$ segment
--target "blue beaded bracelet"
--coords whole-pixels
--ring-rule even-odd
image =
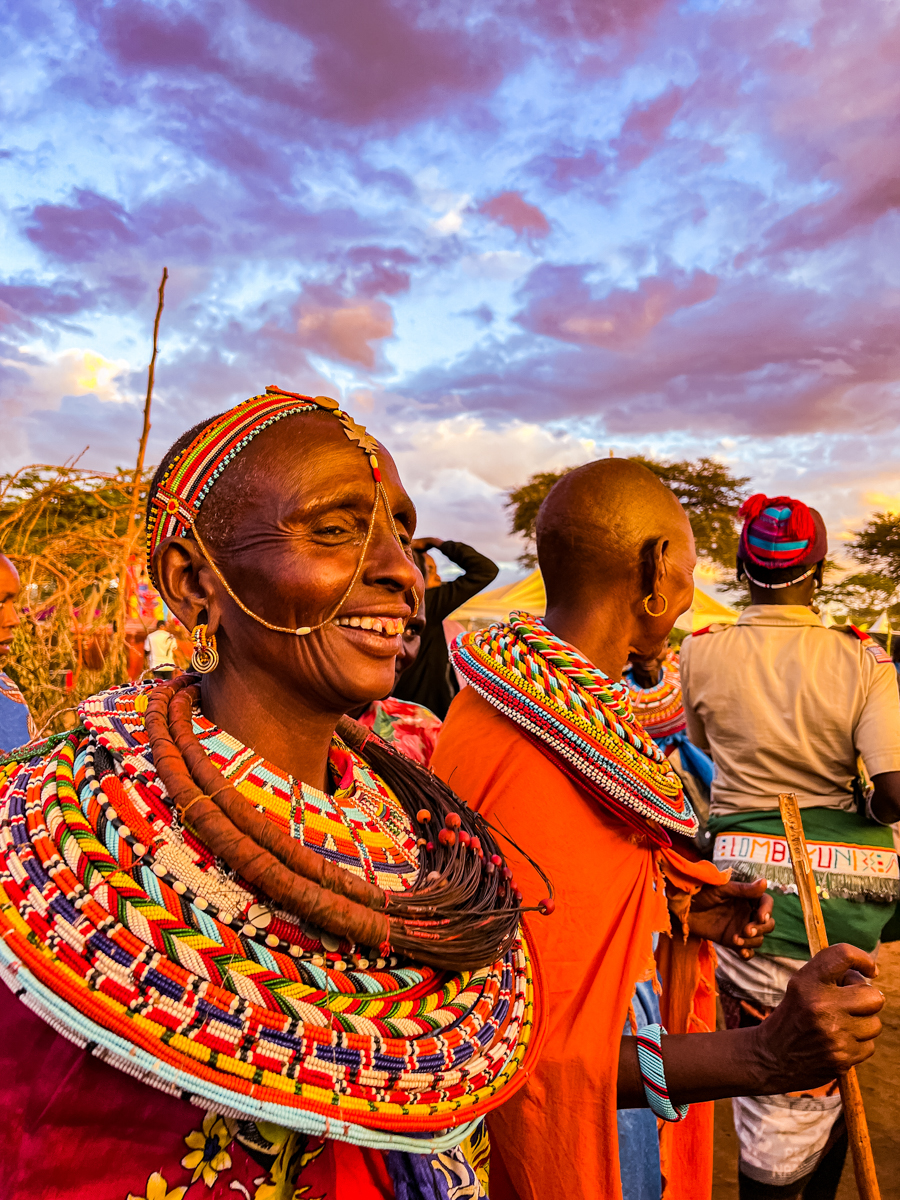
[[[667,1032],[660,1024],[650,1024],[639,1029],[636,1036],[638,1060],[645,1092],[649,1106],[658,1117],[669,1122],[679,1122],[685,1118],[689,1110],[689,1105],[674,1106],[670,1100],[667,1087],[661,1050],[661,1036]]]

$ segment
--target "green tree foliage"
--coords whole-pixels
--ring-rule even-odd
[[[685,508],[691,523],[699,555],[724,567],[732,567],[736,556],[739,535],[738,510],[747,493],[748,478],[734,476],[724,464],[705,456],[697,460],[661,462],[638,455],[629,459],[645,466],[673,491]],[[522,534],[527,547],[518,561],[529,568],[537,565],[534,544],[536,519],[539,508],[552,487],[569,469],[556,472],[543,472],[533,475],[527,483],[507,493],[506,507],[510,510],[512,532]]]
[[[856,531],[846,547],[855,562],[865,569],[860,572],[849,574],[833,582],[828,581],[818,594],[818,599],[830,604],[839,611],[845,612],[852,623],[859,625],[871,625],[886,609],[893,624],[900,622],[900,602],[896,598],[900,581],[900,514],[875,511],[860,530]]]
[[[870,626],[886,609],[894,624],[900,616],[900,603],[889,603],[897,587],[897,581],[884,573],[874,572],[864,572],[847,575],[833,583],[827,579],[830,572],[826,572],[825,584],[816,595],[817,604],[828,604],[846,614],[851,624]]]
[[[22,620],[13,644],[8,670],[27,698],[38,728],[57,729],[64,723],[64,711],[86,696],[126,679],[124,629],[117,579],[125,550],[132,481],[131,473],[100,474],[73,468],[29,466],[11,475],[0,476],[0,550],[16,564],[23,583],[18,605]],[[66,675],[71,670],[71,687],[66,688]]]
[[[855,561],[877,573],[891,578],[895,585],[900,582],[900,513],[876,512],[866,523],[862,530],[856,532],[848,545],[848,549]]]

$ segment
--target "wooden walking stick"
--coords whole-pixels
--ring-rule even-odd
[[[811,953],[814,955],[828,946],[828,941],[821,906],[804,834],[800,809],[795,793],[781,793],[778,798]],[[855,1172],[858,1193],[862,1200],[882,1200],[876,1174],[869,1132],[856,1070],[852,1069],[838,1076],[838,1080]]]

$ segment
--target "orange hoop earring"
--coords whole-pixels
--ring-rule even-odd
[[[660,598],[664,604],[662,608],[659,612],[654,612],[650,609],[649,604],[653,597],[651,592],[643,601],[643,606],[646,613],[653,617],[659,617],[666,614],[668,607],[668,601],[666,597],[660,593]]]

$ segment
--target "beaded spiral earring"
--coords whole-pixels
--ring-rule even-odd
[[[199,622],[192,631],[192,637],[194,648],[191,659],[191,666],[194,671],[201,674],[209,673],[215,670],[219,662],[215,634],[208,634],[208,624]]]

